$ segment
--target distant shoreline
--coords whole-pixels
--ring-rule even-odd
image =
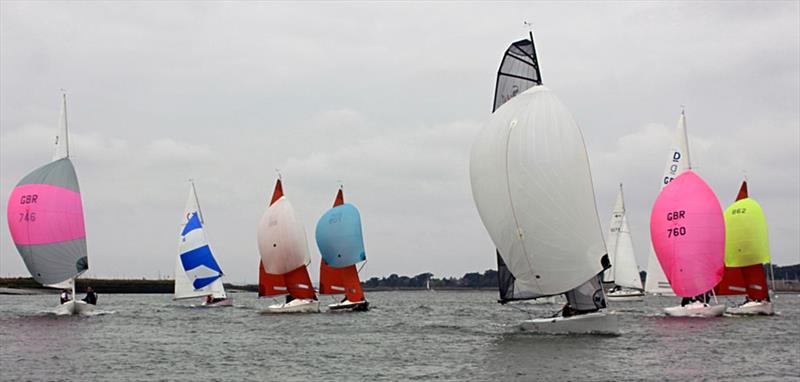
[[[171,294],[174,290],[174,280],[122,279],[102,279],[78,278],[76,286],[77,293],[84,293],[87,286],[91,286],[97,293],[112,294]],[[28,278],[0,278],[0,295],[21,295],[54,294],[60,292],[56,289],[43,287],[28,276]],[[776,293],[789,293],[800,292],[800,282],[792,280],[775,280]],[[496,287],[443,286],[432,289],[432,291],[496,291]],[[427,291],[426,287],[364,287],[365,292],[416,291]],[[252,292],[257,292],[258,286],[253,284],[245,285],[228,284],[224,284],[228,291],[233,293]]]

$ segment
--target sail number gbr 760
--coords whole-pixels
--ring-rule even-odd
[[[667,228],[668,238],[686,235],[686,228],[682,226],[676,226],[671,228]],[[676,221],[684,219],[686,216],[685,210],[680,210],[678,211],[672,211],[667,213],[667,221]]]

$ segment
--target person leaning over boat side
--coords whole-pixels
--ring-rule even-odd
[[[72,300],[72,298],[70,293],[68,290],[64,289],[61,294],[60,296],[60,300],[61,304],[63,304],[71,300]]]
[[[92,305],[96,305],[97,300],[97,296],[92,287],[88,286],[86,290],[86,295],[83,300],[85,302]]]

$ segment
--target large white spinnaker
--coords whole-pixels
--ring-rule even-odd
[[[601,259],[607,254],[597,213],[588,159],[581,133],[571,114],[549,89],[543,86],[536,86],[507,101],[495,111],[477,137],[472,148],[470,163],[470,175],[474,200],[486,229],[498,249],[500,258],[513,275],[515,297],[531,298],[565,293],[596,277],[603,269]]]
[[[181,226],[183,231],[181,236],[175,271],[174,299],[186,299],[212,295],[215,299],[227,297],[221,277],[222,273],[211,252],[202,226],[204,222],[197,197],[193,181],[190,186]],[[199,249],[205,253],[198,256],[191,256],[195,259],[186,258],[186,254]],[[208,278],[214,280],[209,284],[196,281],[199,279]],[[193,229],[187,230],[186,225],[191,222],[196,225]],[[198,289],[197,285],[202,285]]]
[[[661,190],[663,188],[684,171],[691,168],[685,113],[682,110],[678,123],[672,145],[666,165],[664,173],[661,179]],[[645,285],[645,292],[653,294],[668,295],[675,295],[664,272],[661,267],[651,244],[648,257],[647,274]]]

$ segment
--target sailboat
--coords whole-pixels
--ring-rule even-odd
[[[744,180],[737,195],[736,201],[725,210],[725,228],[726,232],[725,253],[725,265],[723,279],[715,289],[717,295],[747,295],[745,302],[738,306],[727,308],[726,313],[737,315],[770,315],[775,314],[773,304],[770,300],[769,291],[764,268],[764,264],[771,263],[766,220],[760,205],[748,196],[747,182]]]
[[[280,177],[276,183],[270,203],[260,222],[257,235],[258,245],[261,261],[259,265],[259,297],[282,295],[286,295],[286,302],[273,304],[267,307],[264,313],[306,313],[319,312],[319,304],[307,269],[310,259],[305,230],[300,221],[296,216],[292,204],[284,195]]]
[[[681,316],[710,317],[722,315],[726,306],[716,302],[716,297],[711,298],[708,293],[722,280],[725,248],[725,225],[719,201],[713,191],[698,174],[690,169],[680,174],[661,191],[652,208],[650,223],[651,240],[659,261],[675,294],[685,298],[681,305],[665,308],[665,313],[670,316]]]
[[[691,162],[688,141],[685,112],[682,110],[680,115],[671,149],[670,148],[665,168],[661,181],[661,190],[665,187],[673,180],[684,171],[691,168]],[[661,267],[652,246],[650,246],[645,284],[645,292],[649,294],[668,296],[673,296],[675,295],[664,272]]]
[[[196,189],[193,181],[190,181],[190,190],[183,216],[182,229],[174,277],[174,300],[205,297],[202,306],[233,306],[233,298],[229,298],[226,294],[222,280],[223,273],[210,248],[203,227],[204,221],[197,196]]]
[[[345,298],[339,302],[328,306],[331,311],[367,311],[370,304],[366,300],[359,279],[356,264],[366,261],[360,214],[357,208],[351,204],[344,202],[343,191],[341,187],[338,191],[332,208],[322,215],[317,224],[315,236],[317,245],[321,254],[319,289],[319,293],[333,295],[344,294]]]
[[[595,202],[588,157],[579,127],[563,103],[542,82],[532,34],[530,38],[514,42],[505,52],[497,76],[494,111],[473,143],[470,159],[470,175],[473,198],[483,223],[497,249],[500,304],[565,294],[568,302],[560,316],[527,320],[520,325],[525,330],[552,333],[617,333],[618,329],[616,316],[605,311],[606,305],[599,275],[610,266],[607,255]]]
[[[34,170],[21,179],[9,196],[7,212],[8,225],[12,238],[30,273],[35,280],[46,287],[72,290],[72,299],[63,303],[54,310],[58,315],[91,313],[95,306],[76,299],[75,288],[75,279],[88,270],[88,258],[83,208],[77,176],[70,156],[67,123],[66,94],[62,94],[62,105],[59,131],[55,141],[55,152],[51,162]]]
[[[620,183],[618,194],[610,223],[609,230],[606,242],[612,267],[604,273],[604,282],[609,282],[614,285],[608,293],[607,298],[611,301],[642,301],[644,294],[638,267],[636,263],[631,233],[627,220],[624,202],[622,182]]]

